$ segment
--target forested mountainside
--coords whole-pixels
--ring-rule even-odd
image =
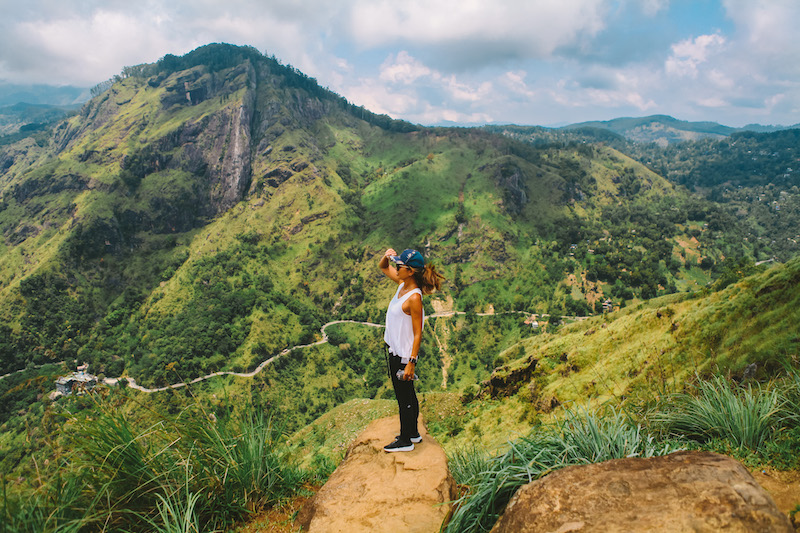
[[[637,142],[653,143],[663,146],[689,140],[694,140],[706,138],[718,139],[723,138],[736,131],[736,129],[713,122],[691,122],[679,120],[665,115],[656,115],[647,117],[629,118],[619,118],[606,121],[594,121],[572,124],[564,127],[565,130],[579,130],[589,128],[594,128],[607,130],[623,136],[630,141]]]
[[[715,122],[693,122],[681,120],[665,115],[652,115],[654,116],[619,118],[606,121],[594,121],[572,124],[559,129],[566,130],[576,130],[599,129],[609,131],[622,136],[632,142],[648,144],[652,143],[662,147],[688,141],[715,139],[723,139],[731,135],[742,132],[753,133],[767,133],[796,128],[800,125],[790,126],[767,126],[756,124],[752,124],[739,128],[735,128],[719,124]]]
[[[514,126],[493,126],[484,128],[537,146],[564,146],[577,143],[601,143],[623,152],[673,183],[687,188],[697,197],[710,200],[729,215],[739,220],[744,237],[752,244],[758,259],[774,258],[785,261],[796,255],[800,248],[800,189],[800,129],[791,128],[773,132],[732,132],[729,136],[718,139],[701,139],[662,146],[651,142],[633,142],[609,130],[592,127],[560,129]]]
[[[0,106],[0,145],[7,145],[32,135],[36,132],[46,129],[47,125],[55,122],[75,112],[80,106],[61,106],[38,104],[19,103],[14,105]]]
[[[623,302],[706,284],[717,272],[753,252],[734,219],[710,203],[697,200],[618,151],[605,146],[535,147],[475,129],[425,129],[371,114],[318,86],[315,81],[249,48],[210,44],[182,57],[167,56],[156,64],[125,68],[123,77],[54,129],[45,143],[28,138],[3,148],[0,158],[0,227],[4,238],[0,258],[0,297],[3,301],[3,371],[14,370],[28,363],[79,358],[112,375],[127,371],[144,382],[165,383],[165,364],[177,361],[187,377],[222,368],[250,368],[267,354],[313,336],[327,316],[377,318],[389,288],[381,284],[373,262],[385,246],[421,248],[449,277],[448,294],[460,309],[503,308],[574,315],[593,312],[604,297]]]

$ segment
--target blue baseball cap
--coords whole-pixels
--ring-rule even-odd
[[[392,256],[390,259],[395,263],[408,266],[414,269],[422,269],[425,265],[425,261],[421,253],[413,249],[406,249],[398,256]]]

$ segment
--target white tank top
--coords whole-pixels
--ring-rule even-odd
[[[402,311],[402,305],[412,294],[416,293],[422,296],[422,291],[418,288],[409,291],[401,297],[397,297],[405,284],[401,282],[396,293],[388,305],[386,316],[386,325],[384,337],[384,341],[388,344],[390,353],[400,356],[402,363],[407,363],[412,351],[414,336],[411,316]],[[424,308],[422,314],[423,328],[424,326]]]

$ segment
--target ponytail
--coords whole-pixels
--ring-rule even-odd
[[[424,295],[430,294],[436,291],[440,290],[442,281],[445,280],[444,276],[439,273],[434,265],[428,262],[422,270],[418,270],[414,272],[414,279]]]

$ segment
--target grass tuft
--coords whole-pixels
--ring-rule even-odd
[[[761,385],[742,387],[736,386],[718,375],[709,380],[700,382],[697,386],[696,394],[678,393],[667,398],[667,409],[655,414],[653,418],[654,422],[663,425],[667,432],[675,436],[692,439],[702,443],[717,438],[725,439],[738,449],[746,448],[752,451],[762,451],[765,443],[783,423],[785,414],[778,388]]]

